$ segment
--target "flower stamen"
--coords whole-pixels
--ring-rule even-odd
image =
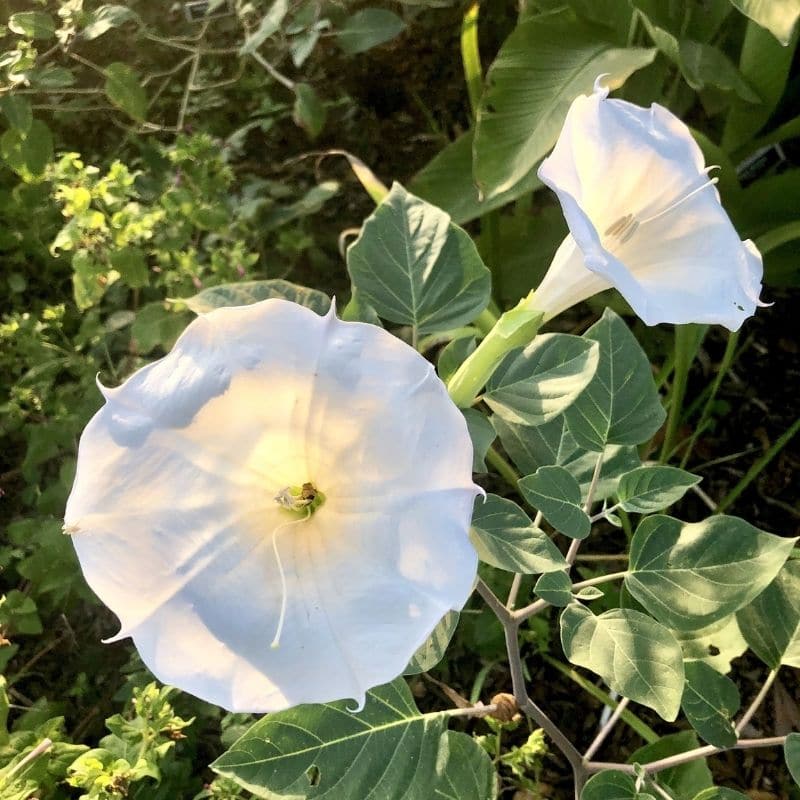
[[[703,183],[678,199],[664,209],[651,216],[641,220],[639,224],[643,225],[660,218],[673,211],[686,202],[691,198],[703,190],[718,183],[719,177],[714,177],[708,179]]]
[[[640,226],[654,221],[670,213],[686,202],[701,191],[718,183],[718,177],[708,179],[670,204],[665,208],[650,216],[640,220],[631,213],[626,214],[619,218],[606,229],[603,235],[603,239],[616,239],[615,244],[620,245],[630,240]],[[704,171],[706,174],[715,167],[709,167]]]
[[[281,586],[281,603],[278,621],[275,634],[270,646],[273,649],[277,649],[280,645],[280,640],[285,620],[287,605],[287,586],[285,573],[278,547],[277,540],[277,535],[283,530],[291,526],[299,524],[308,520],[311,516],[311,509],[307,507],[305,516],[289,521],[278,526],[272,531],[272,546],[280,578]]]
[[[620,218],[610,226],[604,233],[604,237],[617,238],[621,244],[629,240],[638,228],[640,224],[633,214],[629,213]]]

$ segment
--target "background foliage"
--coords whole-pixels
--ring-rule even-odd
[[[798,665],[797,560],[788,560],[799,515],[789,476],[798,456],[786,447],[798,428],[796,403],[770,405],[767,429],[757,405],[759,364],[769,357],[779,373],[795,351],[784,341],[800,275],[800,187],[796,0],[531,0],[518,8],[498,0],[465,9],[446,0],[410,0],[378,6],[309,0],[95,3],[11,2],[0,22],[0,259],[0,408],[3,446],[0,559],[0,798],[218,798],[326,795],[314,780],[344,763],[334,750],[306,764],[283,756],[279,774],[259,775],[238,757],[241,734],[263,743],[298,710],[253,722],[155,684],[129,645],[102,646],[115,624],[84,584],[60,520],[73,476],[78,435],[101,401],[94,379],[112,385],[169,348],[195,311],[282,295],[323,311],[335,293],[346,316],[386,324],[433,358],[445,379],[466,358],[483,332],[475,321],[492,294],[495,309],[512,305],[539,281],[566,229],[559,210],[535,177],[535,167],[555,141],[569,103],[602,73],[634,103],[662,102],[687,121],[719,175],[722,198],[743,238],[754,237],[765,256],[771,328],[723,340],[696,327],[679,335],[676,350],[664,331],[636,329],[647,356],[618,315],[609,310],[582,336],[604,305],[628,313],[619,297],[602,297],[503,365],[484,394],[493,419],[467,414],[489,500],[477,511],[472,534],[487,585],[506,593],[513,572],[521,604],[538,597],[553,607],[519,626],[530,690],[573,718],[576,686],[585,688],[586,725],[567,726],[588,742],[609,689],[638,701],[612,744],[616,759],[644,764],[707,743],[729,748],[741,687],[750,700],[765,677]],[[397,725],[426,757],[419,773],[391,776],[397,797],[491,798],[496,778],[521,798],[568,796],[565,767],[537,729],[518,719],[448,722],[441,709],[511,690],[501,627],[478,602],[438,630],[407,674],[433,673],[373,690],[397,702]],[[381,234],[412,215],[447,228],[446,242],[427,259],[451,277],[432,294],[413,292],[414,270],[387,276],[397,292],[387,297],[373,271],[394,244]],[[577,586],[565,571],[564,542],[586,536],[599,523],[597,554],[631,553],[620,588]],[[657,366],[635,391],[648,413],[616,424],[613,391],[593,378],[610,364],[603,343],[614,340],[626,358]],[[728,596],[676,611],[675,579],[695,566],[671,561],[683,536],[701,543],[706,567],[690,575],[693,588],[739,570]],[[660,785],[671,797],[727,800],[741,795],[716,789],[704,760],[666,772]],[[644,637],[661,639],[664,669],[677,677],[659,687],[614,665]],[[616,770],[591,777],[583,798],[647,797],[638,776]],[[703,468],[748,446],[723,420],[738,404],[752,409],[740,427],[758,431],[737,475]],[[797,794],[787,771],[769,762],[765,785],[756,787],[718,760],[714,777],[737,788]],[[584,511],[597,453],[605,455],[594,498],[608,503],[599,520]],[[300,719],[326,738],[332,712],[322,705]],[[730,516],[702,522],[705,504],[742,513],[773,536]],[[605,428],[580,424],[598,403],[611,408]],[[351,779],[373,787],[382,779],[354,760]],[[482,462],[494,438],[513,466]],[[600,562],[586,560],[576,570],[584,584],[600,576]],[[720,524],[740,550],[713,554]],[[786,742],[789,770],[800,774],[800,743]],[[670,398],[666,431],[658,434],[663,396]],[[388,751],[397,746],[378,731],[372,746]],[[359,238],[342,259],[343,246],[369,215]],[[383,186],[401,180],[373,214]],[[648,709],[680,722],[677,733]],[[367,707],[379,729],[386,711]]]

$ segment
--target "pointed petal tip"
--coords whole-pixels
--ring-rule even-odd
[[[349,706],[345,706],[347,711],[352,714],[356,714],[360,713],[364,709],[366,702],[366,693],[362,693],[360,697],[356,697],[350,698],[357,704],[354,708]]]
[[[97,387],[104,399],[108,402],[116,391],[116,389],[111,387],[107,387],[103,385],[100,379],[100,372],[98,372],[95,377],[95,382]]]
[[[610,90],[608,86],[602,83],[603,79],[606,78],[611,77],[611,73],[602,73],[596,77],[593,87],[593,94],[598,95],[601,100],[608,97]]]
[[[115,634],[110,637],[100,640],[104,644],[111,644],[116,643],[124,639],[132,636],[132,633],[123,627],[121,627],[118,633]]]

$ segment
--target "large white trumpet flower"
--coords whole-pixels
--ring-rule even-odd
[[[217,309],[193,321],[166,357],[140,370],[117,389],[102,389],[107,401],[81,435],[76,478],[64,518],[89,585],[120,619],[119,638],[130,636],[147,665],[159,679],[233,711],[281,710],[294,704],[352,698],[361,703],[367,689],[397,677],[446,611],[462,607],[472,588],[478,559],[467,537],[476,488],[471,479],[472,447],[465,423],[428,361],[379,327],[341,321],[281,300],[269,300],[249,306]]]
[[[556,191],[570,229],[531,303],[549,319],[575,303],[615,286],[645,323],[717,323],[736,331],[759,303],[763,260],[752,241],[741,241],[722,206],[702,154],[686,125],[658,103],[647,109],[607,97],[608,91],[597,86],[593,95],[578,97],[572,104],[555,148],[538,169],[541,180]]]

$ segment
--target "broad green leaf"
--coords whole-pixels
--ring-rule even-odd
[[[405,29],[405,24],[399,16],[390,10],[379,8],[365,8],[355,13],[348,18],[336,34],[337,43],[345,54],[352,55],[363,52],[393,39]]]
[[[784,749],[784,755],[787,767],[796,784],[800,787],[800,734],[796,733],[790,733],[785,740]]]
[[[706,789],[702,791],[693,798],[693,800],[752,800],[748,796],[730,788],[715,786]]]
[[[566,608],[562,613],[560,623],[562,644],[565,654],[571,663],[584,667],[601,676],[611,689],[654,710],[667,721],[673,721],[677,717],[684,685],[684,670],[680,646],[670,631],[648,616],[633,610],[615,609],[596,616],[586,608],[576,603]]]
[[[454,731],[447,731],[445,735],[448,757],[444,770],[439,772],[431,800],[494,800],[497,796],[497,775],[488,753],[469,735]]]
[[[580,800],[638,800],[642,797],[636,790],[635,780],[633,776],[618,770],[607,770],[591,776],[581,791]]]
[[[169,351],[188,322],[185,314],[177,313],[166,306],[161,302],[154,302],[146,305],[138,312],[131,328],[131,336],[138,352],[146,355],[158,347]]]
[[[725,20],[732,10],[728,0],[704,0],[703,13],[696,13],[696,0],[671,0],[667,4],[660,0],[632,0],[632,4],[645,16],[645,21],[651,23],[674,38],[688,39],[700,42],[710,42],[715,38]]]
[[[28,12],[19,12],[11,15],[8,19],[8,28],[14,33],[32,39],[47,39],[52,37],[55,33],[55,23],[52,17],[47,13],[39,11],[32,11]]]
[[[437,372],[441,380],[446,384],[461,365],[466,359],[476,348],[476,340],[474,336],[467,336],[452,340],[440,352],[437,363]]]
[[[74,72],[66,68],[53,65],[47,65],[30,72],[29,77],[31,85],[38,89],[51,90],[65,88],[74,85],[75,81],[75,76]]]
[[[323,316],[328,312],[331,302],[329,297],[320,291],[300,286],[281,279],[269,279],[269,280],[224,284],[208,288],[189,298],[182,298],[176,301],[185,305],[196,314],[202,314],[219,307],[246,305],[272,298],[279,298],[300,304]]]
[[[257,51],[266,40],[272,36],[280,29],[281,25],[289,10],[288,0],[274,0],[270,7],[255,30],[245,41],[240,50],[240,55],[250,55]]]
[[[558,607],[566,607],[572,600],[572,582],[566,571],[560,570],[543,574],[537,581],[534,588],[534,592],[540,597],[552,605]]]
[[[693,8],[686,0],[664,3],[659,0],[634,0],[634,4],[640,11],[649,35],[660,50],[678,67],[689,86],[698,91],[710,85],[725,91],[733,91],[741,98],[750,103],[760,103],[760,98],[723,51],[709,43],[731,8],[724,0],[712,0],[701,14],[693,13]]]
[[[587,21],[593,26],[603,26],[604,30],[604,36],[620,45],[627,45],[627,38],[631,23],[632,9],[628,3],[621,3],[617,0],[569,0],[569,5],[579,17]]]
[[[484,502],[481,497],[476,499],[470,534],[471,540],[481,560],[506,571],[534,574],[562,570],[567,566],[564,557],[548,536],[534,525],[525,512],[512,501],[489,494]]]
[[[16,128],[9,128],[0,139],[0,151],[3,157],[11,168],[25,179],[29,176],[37,177],[42,175],[53,156],[53,141],[52,134],[47,125],[39,120],[33,119],[26,134]]]
[[[473,146],[474,130],[469,130],[449,144],[412,178],[408,187],[413,193],[450,214],[455,223],[461,225],[509,203],[526,194],[533,192],[542,187],[534,168],[510,189],[487,198],[481,198],[473,176]]]
[[[713,786],[713,778],[705,760],[700,759],[659,772],[656,777],[659,784],[666,788],[673,800],[692,800],[698,792]],[[700,746],[695,731],[687,730],[661,737],[658,741],[638,749],[628,758],[628,763],[643,764],[688,751]]]
[[[451,223],[446,213],[409,193],[399,183],[394,183],[389,194],[365,222],[360,235],[347,251],[348,270],[353,284],[382,317],[393,322],[415,327],[420,334],[450,330],[473,320],[489,302],[490,276],[469,236],[460,228]]]
[[[647,514],[663,510],[681,498],[688,489],[700,482],[701,478],[678,468],[667,466],[643,466],[624,475],[620,480],[617,493],[621,507],[628,512]]]
[[[403,674],[412,675],[429,671],[441,661],[458,623],[459,615],[458,611],[449,611],[436,626],[430,636],[413,655]]]
[[[683,650],[685,662],[702,661],[724,675],[731,671],[731,662],[743,654],[747,649],[748,645],[742,634],[735,613],[699,630],[687,632],[675,632]]]
[[[788,44],[795,26],[800,15],[800,0],[731,0],[734,6],[747,16],[758,24],[767,29],[784,45]]]
[[[505,41],[487,74],[486,86],[478,113],[474,143],[474,174],[482,194],[489,198],[509,190],[526,177],[556,141],[570,104],[576,96],[591,93],[598,75],[604,75],[604,82],[613,88],[621,86],[629,75],[652,61],[656,50],[640,48],[618,48],[598,37],[595,29],[585,27],[565,13],[530,18],[520,23]]]
[[[636,339],[621,318],[607,308],[602,318],[587,331],[584,337],[600,343],[600,358],[595,376],[586,389],[565,412],[570,432],[579,446],[589,450],[602,451],[607,444],[635,445],[646,441],[660,428],[665,416],[652,375],[649,360]]]
[[[543,425],[531,426],[509,423],[498,416],[492,416],[492,423],[508,455],[523,475],[534,473],[540,466],[563,465],[580,483],[582,497],[586,496],[598,456],[597,452],[587,452],[580,449],[567,428],[563,416]],[[605,448],[604,461],[594,495],[595,500],[603,500],[616,492],[620,476],[641,465],[635,447],[610,445]]]
[[[393,800],[429,797],[437,778],[440,744],[446,721],[442,714],[420,714],[403,679],[367,691],[365,708],[357,714],[352,712],[352,701],[300,706],[264,716],[211,765],[216,772],[232,779],[259,798],[287,797],[297,800],[308,798],[335,800],[372,797]]]
[[[0,97],[0,109],[3,113],[8,121],[9,125],[24,135],[29,132],[33,119],[31,105],[24,96],[16,94],[8,94]]]
[[[763,177],[744,189],[729,208],[732,219],[739,233],[743,236],[754,238],[779,226],[797,221],[797,208],[792,204],[786,204],[785,197],[794,196],[800,191],[800,169],[789,169],[784,172]]]
[[[738,741],[732,720],[740,706],[739,692],[734,682],[708,665],[700,661],[684,663],[686,682],[681,704],[686,717],[694,729],[706,742],[720,748],[732,747]]]
[[[106,69],[105,93],[112,104],[119,108],[135,120],[141,122],[146,119],[148,103],[146,92],[136,72],[126,64],[117,62],[109,65]]]
[[[88,14],[85,25],[81,31],[81,37],[86,40],[93,40],[101,36],[111,29],[119,27],[130,20],[140,22],[138,15],[131,9],[122,5],[102,5]]]
[[[340,314],[341,320],[363,322],[381,327],[382,324],[375,310],[363,299],[355,288],[353,287],[350,300]]]
[[[280,205],[270,209],[260,221],[260,229],[264,231],[274,230],[291,222],[319,212],[327,202],[339,192],[340,185],[338,181],[329,180],[324,181],[308,190],[301,198],[290,204]]]
[[[111,252],[110,259],[112,265],[119,273],[124,283],[133,288],[148,286],[149,272],[147,265],[145,253],[139,248],[132,246],[126,246]]]
[[[589,518],[583,509],[580,486],[576,480],[565,468],[557,466],[546,466],[540,468],[535,474],[522,478],[519,482],[519,488],[526,501],[543,514],[544,518],[558,531],[576,539],[582,539],[589,535],[591,527]]]
[[[781,664],[800,668],[800,560],[788,560],[771,584],[748,605],[737,613],[737,619],[743,635],[751,649],[769,666],[775,670]]]
[[[296,125],[306,131],[308,137],[312,140],[316,139],[323,130],[327,116],[327,111],[323,102],[312,86],[306,83],[297,83],[294,88],[295,92],[295,100],[293,108],[293,119]]]
[[[725,617],[745,606],[764,590],[783,566],[796,540],[761,532],[740,518],[718,515],[698,523],[685,523],[667,516],[659,515],[643,519],[631,542],[629,570],[624,583],[633,596],[654,616],[669,627],[682,631],[697,630]]]
[[[556,251],[568,233],[568,228],[560,206],[556,204],[540,207],[535,203],[535,213],[531,213],[527,203],[516,203],[506,212],[497,216],[496,228],[484,225],[478,247],[485,246],[493,261],[493,281],[500,286],[495,293],[499,302],[509,305],[526,296],[540,285],[546,274]]]
[[[781,98],[790,70],[795,48],[781,45],[773,36],[758,24],[749,22],[740,54],[739,67],[742,75],[760,96],[761,103],[757,105],[746,103],[734,103],[727,116],[721,143],[729,153],[750,141],[765,124],[774,111]]]
[[[483,399],[495,413],[507,421],[520,424],[539,425],[550,421],[572,404],[589,383],[596,372],[600,350],[596,342],[588,341],[581,337],[555,333],[537,336],[526,348],[508,354],[489,380]]]
[[[753,89],[726,55],[719,49],[711,45],[690,40],[681,40],[678,45],[678,64],[688,84],[698,92],[710,85],[726,91],[732,91],[748,104],[757,104],[761,102],[759,94]]]
[[[485,415],[476,409],[461,409],[466,421],[469,434],[473,444],[473,461],[472,468],[473,472],[487,472],[485,458],[488,450],[497,436],[491,423]]]

